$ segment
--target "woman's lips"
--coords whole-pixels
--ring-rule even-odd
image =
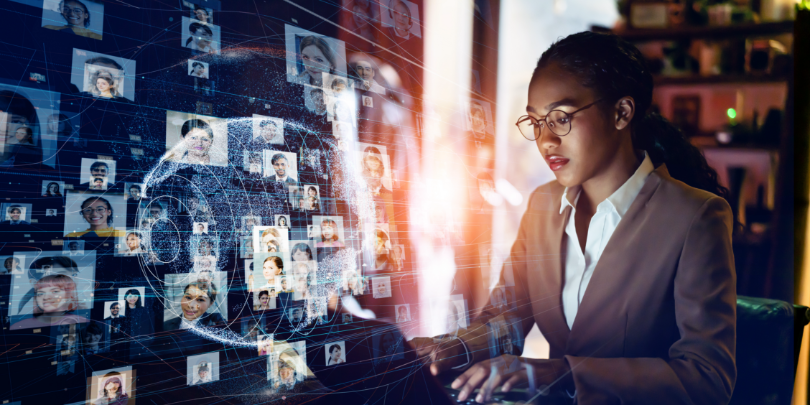
[[[562,169],[563,165],[564,167],[567,162],[568,164],[568,159],[559,159],[548,163],[548,167],[550,167],[551,171],[555,172],[558,170]]]
[[[556,171],[560,170],[563,166],[569,162],[569,159],[564,158],[560,157],[550,157],[552,158],[547,158],[547,161],[551,170],[556,172]]]

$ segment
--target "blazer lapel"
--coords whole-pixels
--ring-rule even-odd
[[[611,236],[599,259],[579,307],[575,321],[571,329],[573,331],[566,347],[566,354],[577,352],[580,344],[587,342],[589,338],[600,336],[599,331],[589,332],[588,328],[600,314],[601,304],[622,293],[622,288],[629,272],[636,270],[628,266],[626,256],[631,247],[627,246],[628,240],[639,240],[638,232],[648,231],[639,225],[644,218],[644,209],[662,181],[662,177],[669,177],[666,165],[662,164],[647,177],[641,190]]]
[[[555,354],[555,348],[564,349],[569,338],[570,330],[565,319],[562,306],[562,281],[564,277],[562,264],[565,256],[561,253],[562,243],[564,236],[566,221],[571,211],[571,207],[566,207],[562,214],[559,213],[564,187],[555,182],[555,187],[551,194],[551,215],[543,219],[546,223],[542,225],[543,233],[539,241],[542,247],[541,257],[549,258],[542,261],[546,270],[534,273],[540,277],[536,285],[543,286],[544,293],[553,303],[544,306],[539,311],[535,311],[535,318],[549,344],[552,351],[551,357],[561,357],[563,353]]]

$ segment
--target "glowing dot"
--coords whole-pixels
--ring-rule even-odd
[[[727,111],[727,113],[728,117],[732,119],[736,118],[736,114],[737,116],[735,109],[731,108],[730,107]]]

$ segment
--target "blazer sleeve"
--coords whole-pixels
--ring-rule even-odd
[[[527,276],[527,268],[536,268],[538,258],[529,258],[527,252],[527,229],[532,224],[536,224],[536,210],[545,205],[538,203],[537,198],[547,198],[546,194],[535,192],[530,198],[526,212],[522,217],[517,237],[511,249],[510,254],[501,271],[498,285],[506,285],[505,273],[510,272],[514,279],[515,302],[511,304],[512,309],[507,312],[520,320],[523,339],[529,333],[535,323],[531,297],[528,290]],[[490,301],[479,315],[478,314],[465,331],[460,331],[458,337],[463,340],[470,355],[468,366],[486,359],[490,358],[487,324],[491,319],[506,312],[505,310],[496,308]],[[533,259],[533,263],[528,262]]]
[[[713,196],[704,203],[693,218],[686,237],[674,279],[675,318],[681,337],[670,346],[667,358],[597,358],[565,356],[572,373],[578,404],[633,404],[646,403],[669,404],[725,404],[729,402],[736,380],[735,350],[736,338],[736,278],[731,239],[732,229],[732,215],[730,207],[724,199]]]

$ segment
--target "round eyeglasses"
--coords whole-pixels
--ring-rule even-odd
[[[558,136],[565,136],[571,131],[571,119],[573,115],[590,107],[607,98],[602,98],[591,103],[573,112],[569,113],[559,110],[552,110],[543,118],[539,120],[527,115],[521,116],[516,123],[516,125],[524,137],[530,141],[535,141],[539,138],[543,127],[547,126],[551,132]]]

